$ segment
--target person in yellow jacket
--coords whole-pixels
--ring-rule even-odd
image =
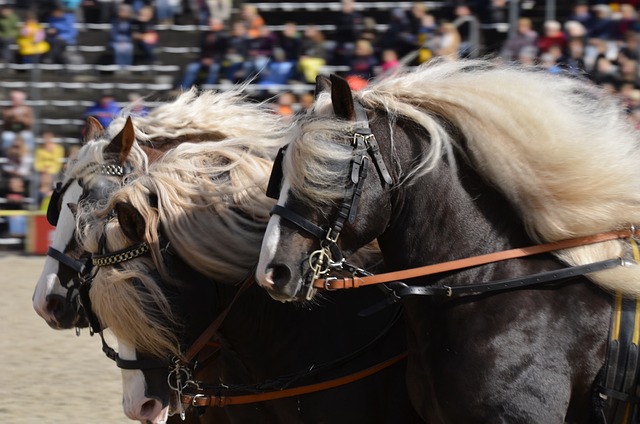
[[[65,150],[63,146],[55,142],[54,135],[51,131],[47,131],[42,134],[43,143],[36,148],[33,163],[34,170],[40,174],[48,174],[54,176],[58,175],[62,169],[65,154]]]
[[[43,55],[47,53],[50,49],[49,43],[45,40],[46,36],[46,33],[43,26],[38,21],[34,12],[28,12],[25,17],[25,19],[17,38],[18,50],[18,54],[21,59],[22,63],[38,63]]]

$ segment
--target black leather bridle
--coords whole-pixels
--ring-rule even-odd
[[[67,293],[65,300],[68,304],[73,304],[73,301],[81,286],[80,276],[90,274],[90,255],[84,255],[80,258],[75,258],[49,245],[46,255],[52,258],[64,266],[70,269],[76,273],[76,277],[66,280],[60,279],[60,284],[66,289]],[[61,207],[60,203],[71,184],[76,181],[80,182],[82,178],[71,178],[64,185],[61,181],[57,183],[51,197],[46,213],[47,220],[52,226],[56,227],[58,223],[60,214]],[[91,162],[84,167],[77,175],[86,175],[89,173],[95,173],[99,175],[122,177],[131,172],[132,166],[127,162],[123,165],[112,163],[100,164],[96,162]],[[76,305],[78,315],[85,314],[80,304]]]
[[[305,276],[306,294],[307,301],[311,299],[315,292],[313,281],[333,270],[338,270],[350,272],[354,275],[371,275],[367,272],[346,262],[337,244],[338,238],[345,224],[354,222],[360,197],[368,171],[368,161],[372,160],[377,170],[383,185],[391,188],[393,181],[382,156],[375,136],[369,127],[368,118],[363,106],[355,100],[354,105],[358,125],[353,131],[351,145],[353,149],[353,153],[349,168],[349,181],[345,189],[343,200],[331,225],[327,227],[318,226],[303,216],[285,206],[275,205],[270,212],[279,216],[320,240],[320,249],[312,252],[309,258],[310,272]],[[266,194],[270,198],[278,199],[283,175],[282,162],[288,146],[284,146],[278,153],[273,166]]]

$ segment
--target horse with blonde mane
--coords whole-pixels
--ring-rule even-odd
[[[637,351],[635,300],[640,292],[640,279],[635,228],[640,222],[640,137],[615,99],[585,80],[483,60],[433,61],[415,71],[378,81],[355,93],[341,77],[319,78],[314,109],[296,120],[282,164],[279,198],[264,238],[256,279],[276,300],[291,301],[310,299],[321,288],[359,287],[402,277],[406,284],[389,283],[397,297],[404,299],[409,339],[408,385],[412,400],[422,417],[432,423],[486,422],[585,423],[597,416],[607,422],[623,422],[636,415]],[[386,264],[396,273],[369,278],[329,279],[334,250],[346,254],[377,238]],[[630,316],[629,350],[622,347],[624,322],[620,316]],[[612,343],[608,344],[609,322],[613,322]]]
[[[78,290],[81,284],[80,274],[89,270],[88,253],[82,249],[76,237],[76,220],[78,207],[97,207],[105,203],[110,193],[120,187],[127,175],[146,171],[150,163],[157,161],[170,149],[182,143],[215,142],[226,138],[252,135],[262,142],[252,147],[251,155],[271,158],[281,143],[284,124],[266,105],[249,101],[239,89],[222,93],[207,91],[199,92],[194,89],[181,94],[173,101],[155,108],[146,116],[128,116],[128,108],[106,130],[94,119],[88,118],[84,136],[86,141],[75,158],[65,170],[64,178],[51,202],[47,216],[56,228],[43,271],[35,290],[33,298],[34,309],[52,328],[61,329],[88,326],[86,315],[78,301]],[[127,414],[136,419],[142,412],[138,398],[125,392],[123,406]],[[216,416],[219,422],[227,422],[223,414],[212,411],[207,416]],[[202,367],[203,371],[217,376],[216,366]],[[125,375],[139,375],[137,370],[122,370]]]
[[[214,143],[184,144],[177,147],[112,195],[107,206],[98,212],[92,206],[79,211],[79,222],[83,223],[80,233],[84,248],[93,253],[94,263],[99,265],[92,280],[89,294],[93,312],[116,337],[121,351],[135,352],[135,358],[168,360],[176,357],[188,362],[193,358],[185,358],[198,335],[218,316],[224,316],[217,332],[224,360],[231,357],[248,373],[243,381],[235,381],[224,374],[211,395],[201,395],[193,399],[224,399],[233,409],[238,396],[266,392],[268,397],[246,406],[260,415],[251,422],[411,423],[420,421],[409,402],[404,375],[405,332],[399,308],[390,308],[377,314],[361,318],[358,312],[386,298],[377,288],[353,295],[347,293],[329,294],[304,308],[274,302],[259,287],[238,288],[238,284],[252,275],[273,202],[264,195],[272,164],[272,160],[252,154],[255,146],[261,141],[251,137],[230,139]],[[154,423],[167,417],[172,391],[165,382],[162,398],[146,400],[144,407],[155,412],[147,416]],[[129,391],[150,389],[151,380],[123,382]],[[329,384],[320,391],[304,392],[312,383]],[[303,390],[279,399],[279,394],[296,388]],[[371,253],[365,255],[371,264]]]

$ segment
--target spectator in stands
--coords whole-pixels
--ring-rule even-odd
[[[460,35],[461,43],[459,50],[460,57],[476,57],[478,54],[480,39],[480,24],[478,19],[473,13],[469,6],[462,4],[455,7],[455,18],[452,23]],[[488,40],[489,44],[492,40]]]
[[[614,63],[603,54],[600,54],[596,59],[594,66],[590,74],[591,77],[595,83],[602,86],[606,86],[614,91],[616,90],[620,82],[619,69]]]
[[[519,57],[522,50],[528,48],[532,47],[537,50],[536,44],[538,36],[538,32],[533,29],[533,24],[530,18],[526,17],[522,17],[518,19],[517,30],[510,38],[509,36],[503,45],[500,52],[500,57],[507,61],[516,61]]]
[[[255,6],[251,4],[246,3],[241,6],[241,17],[244,24],[246,28],[246,34],[249,39],[253,39],[258,38],[262,36],[262,29],[265,25],[265,22]]]
[[[34,113],[33,108],[26,103],[27,96],[25,92],[18,90],[12,90],[9,94],[11,105],[5,108],[2,112],[3,127],[2,136],[2,153],[5,154],[16,138],[19,136],[25,141],[27,150],[31,155],[35,147],[35,137],[32,131],[34,120]]]
[[[332,38],[336,44],[333,53],[333,57],[330,61],[335,65],[349,65],[353,56],[356,41],[359,37],[363,26],[363,17],[359,12],[355,10],[355,0],[341,0],[341,9],[336,18],[336,29]]]
[[[115,101],[113,96],[109,94],[103,94],[95,104],[87,108],[84,114],[84,118],[91,116],[97,119],[101,123],[104,128],[107,128],[114,118],[120,113],[121,109]]]
[[[47,53],[50,49],[49,43],[46,40],[46,35],[44,27],[38,21],[34,12],[28,11],[17,38],[18,50],[19,57],[22,63],[39,63],[43,55]]]
[[[180,89],[187,89],[194,85],[197,81],[201,72],[206,74],[203,84],[208,85],[217,84],[222,63],[225,55],[228,49],[228,35],[226,34],[221,20],[216,18],[210,18],[208,31],[204,32],[201,37],[200,46],[200,52],[198,60],[187,65],[179,85]]]
[[[293,116],[295,112],[294,110],[294,106],[296,102],[296,96],[292,92],[288,91],[284,91],[278,95],[276,103],[274,107],[276,113],[282,116],[289,117]]]
[[[58,0],[60,5],[62,5],[66,12],[72,13],[75,15],[79,10],[82,0]]]
[[[232,0],[206,0],[206,5],[208,9],[210,18],[214,18],[220,20],[224,26],[228,22],[231,16],[233,3]]]
[[[300,57],[302,44],[301,36],[296,24],[293,22],[287,22],[283,25],[283,29],[278,39],[278,46],[285,54],[286,61],[297,63]]]
[[[447,57],[449,59],[455,60],[459,58],[459,56],[461,45],[461,38],[459,33],[453,23],[445,22],[440,25],[440,33],[434,53],[437,56]]]
[[[590,39],[611,40],[615,39],[615,27],[614,22],[611,17],[611,10],[608,4],[597,4],[592,7],[593,13],[593,19],[590,28],[588,28],[588,36]]]
[[[525,47],[521,49],[518,55],[517,60],[518,63],[526,67],[534,67],[538,64],[536,63],[537,59],[537,47],[529,46],[530,47]]]
[[[536,43],[540,55],[546,53],[554,44],[564,50],[567,45],[567,38],[559,21],[553,20],[549,20],[544,23],[544,33],[538,39]]]
[[[134,48],[141,52],[141,64],[153,64],[155,61],[155,57],[154,50],[159,40],[159,37],[153,22],[154,10],[152,6],[144,5],[139,10],[137,14],[137,18],[133,21],[131,31],[134,44]]]
[[[638,15],[633,5],[629,4],[620,4],[619,9],[619,18],[615,20],[614,25],[614,33],[615,39],[620,41],[624,40],[626,34],[630,31],[638,31],[639,27],[638,19]]]
[[[582,38],[571,38],[568,42],[567,51],[563,61],[564,67],[571,73],[577,75],[583,75],[586,71],[586,67],[584,59],[585,51],[585,40]]]
[[[245,76],[244,72],[244,65],[248,52],[248,45],[247,30],[243,21],[235,21],[232,25],[231,33],[228,39],[227,48],[223,64],[223,72],[225,79],[232,82],[236,82],[244,80]]]
[[[36,201],[40,211],[47,211],[51,197],[53,193],[54,189],[54,179],[53,175],[47,173],[43,173],[39,176],[37,197]]]
[[[363,26],[360,32],[359,39],[364,39],[369,41],[372,45],[376,54],[379,53],[378,49],[380,42],[379,43],[380,35],[377,29],[377,24],[376,20],[372,17],[363,17]]]
[[[8,178],[7,185],[4,191],[3,196],[7,202],[3,205],[3,209],[8,210],[23,210],[25,207],[25,202],[28,196],[27,187],[28,187],[23,178],[16,176],[12,176]],[[24,237],[27,233],[27,220],[25,215],[18,214],[7,217],[8,225],[8,235],[12,237]]]
[[[411,33],[417,34],[420,28],[423,24],[423,18],[429,14],[429,10],[424,2],[413,2],[408,16]]]
[[[587,31],[583,24],[577,21],[568,20],[564,24],[564,30],[568,41],[574,39],[580,39],[586,41],[587,39]]]
[[[109,40],[109,45],[113,52],[114,56],[114,63],[122,67],[133,65],[134,51],[133,28],[133,14],[132,7],[127,4],[119,4],[117,11],[117,16],[112,22]]]
[[[401,69],[402,66],[399,60],[397,52],[393,49],[386,49],[382,52],[381,61],[381,74],[377,77],[386,77],[392,75]]]
[[[6,4],[2,4],[0,7],[0,62],[9,63],[13,61],[14,57],[10,47],[17,39],[19,32],[19,18],[10,5]]]
[[[83,17],[83,21],[86,23],[95,23],[93,24],[109,23],[112,18],[115,2],[100,0],[82,0],[81,6]]]
[[[135,15],[137,15],[143,7],[148,6],[152,6],[154,2],[153,0],[123,0],[122,3],[127,4],[131,6],[132,12]]]
[[[417,63],[420,64],[424,63],[433,58],[434,52],[438,47],[440,32],[439,26],[434,15],[427,13],[422,16],[421,24],[417,31],[414,43],[415,42],[413,54],[417,54]]]
[[[17,136],[7,150],[5,156],[7,161],[2,164],[2,171],[5,178],[14,177],[25,178],[29,176],[31,171],[32,159],[27,149],[24,139],[19,136]]]
[[[44,61],[51,63],[63,64],[67,64],[66,54],[67,46],[76,44],[77,36],[77,30],[75,24],[75,14],[67,11],[61,6],[54,8],[47,20],[48,26],[46,29],[46,39],[50,46],[50,51]]]
[[[578,21],[585,27],[587,31],[590,31],[592,27],[594,22],[594,18],[590,11],[588,1],[584,0],[579,0],[574,3],[572,13],[567,20]]]
[[[299,95],[299,106],[300,112],[304,112],[310,109],[313,105],[315,101],[315,99],[314,94],[307,92],[306,92]]]
[[[373,47],[369,41],[364,39],[360,39],[356,41],[354,53],[352,60],[350,64],[350,69],[347,73],[347,80],[349,80],[351,85],[355,80],[361,80],[362,82],[366,82],[374,77],[374,69],[379,64],[375,56]]]
[[[175,17],[178,12],[180,8],[181,2],[180,0],[156,0],[155,3],[156,19],[158,24],[165,25],[173,25]]]
[[[633,31],[629,31],[625,36],[624,40],[619,49],[619,55],[622,55],[630,59],[636,60],[640,59],[640,43],[639,36],[638,32]]]
[[[304,32],[304,36],[301,47],[301,55],[298,64],[298,68],[304,79],[308,83],[315,83],[315,80],[321,69],[327,62],[327,54],[324,35],[315,25],[309,25]]]
[[[258,84],[262,86],[277,85],[283,85],[288,84],[291,79],[293,79],[297,62],[288,61],[283,50],[278,47],[273,50],[273,54],[271,59],[263,70],[258,75]]]
[[[41,175],[46,174],[56,177],[60,172],[64,163],[65,151],[64,147],[55,141],[54,133],[51,131],[46,131],[42,133],[42,144],[37,147],[35,151],[33,166],[34,170]]]
[[[415,34],[411,30],[409,20],[404,9],[399,7],[394,7],[390,12],[388,25],[387,29],[380,40],[380,45],[381,49],[392,49],[396,51],[401,58],[412,52],[415,48]]]
[[[143,98],[137,93],[130,93],[128,96],[129,105],[128,106],[129,115],[133,116],[142,117],[147,116],[150,110],[144,105]]]
[[[245,62],[245,78],[249,78],[262,72],[266,67],[273,55],[274,49],[277,44],[277,38],[266,25],[260,28],[260,35],[255,38],[249,38],[247,54]]]

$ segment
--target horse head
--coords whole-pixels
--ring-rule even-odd
[[[52,328],[61,329],[86,327],[88,324],[84,315],[79,308],[77,298],[81,274],[88,271],[88,256],[79,245],[76,238],[76,216],[79,205],[87,203],[95,204],[108,198],[109,194],[119,187],[125,174],[129,172],[131,167],[128,159],[135,141],[133,126],[130,117],[126,121],[123,129],[110,140],[101,124],[95,118],[89,117],[85,130],[86,143],[80,151],[77,160],[66,170],[63,182],[59,183],[52,197],[47,214],[48,221],[56,227],[53,239],[46,258],[44,268],[36,286],[33,297],[33,306],[36,311]]]
[[[374,133],[388,137],[381,117],[370,117],[371,111],[366,111],[362,100],[355,98],[345,79],[332,75],[330,79],[320,76],[316,83],[316,104],[311,112],[297,120],[288,145],[276,162],[270,182],[271,195],[278,200],[263,240],[261,255],[257,270],[257,280],[275,300],[285,301],[309,299],[316,293],[310,283],[322,275],[328,274],[347,256],[373,240],[384,231],[390,218],[391,189],[394,183],[388,164],[388,152],[382,152]]]
[[[191,344],[212,320],[217,306],[210,303],[217,298],[210,292],[214,287],[207,278],[187,266],[158,229],[158,221],[144,215],[129,203],[115,201],[113,212],[98,212],[98,217],[106,220],[86,232],[85,247],[93,252],[93,263],[96,268],[89,287],[89,314],[93,315],[100,328],[108,328],[117,340],[118,352],[115,356],[116,364],[121,368],[123,385],[123,410],[130,419],[153,423],[162,423],[178,408],[179,392],[191,378],[185,353]],[[169,269],[169,275],[163,277],[159,268]]]

